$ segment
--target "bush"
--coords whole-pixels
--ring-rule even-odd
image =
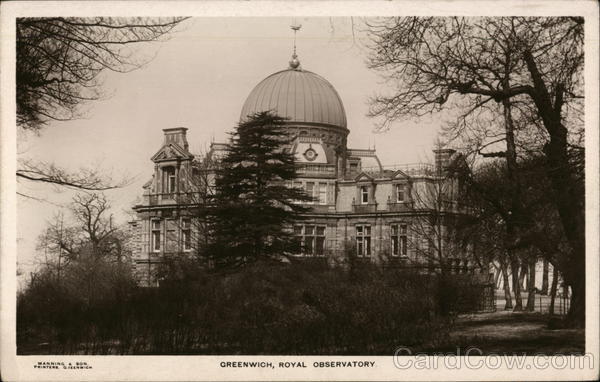
[[[91,258],[83,258],[65,267],[60,274],[47,268],[38,272],[28,289],[18,295],[17,302],[17,344],[19,353],[39,344],[48,344],[44,348],[47,353],[95,353],[105,351],[97,347],[106,346],[104,339],[111,336],[118,335],[124,330],[121,325],[127,314],[127,303],[133,295],[136,289],[129,267],[124,265]]]
[[[255,263],[235,273],[225,274],[210,273],[198,268],[196,272],[185,272],[190,276],[166,281],[158,288],[138,288],[120,300],[115,298],[97,301],[88,307],[72,299],[72,292],[50,296],[55,309],[70,313],[50,315],[44,325],[54,330],[47,340],[63,346],[50,346],[54,351],[105,354],[288,354],[392,354],[397,346],[414,346],[442,338],[448,323],[444,317],[434,315],[437,304],[437,287],[428,276],[400,270],[384,270],[368,265],[351,272],[336,268],[300,263],[270,263]],[[31,321],[36,312],[34,301],[44,298],[41,290],[30,289],[20,300],[20,330],[38,326],[39,322]]]

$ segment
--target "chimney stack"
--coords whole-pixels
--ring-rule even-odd
[[[433,151],[435,155],[435,170],[437,174],[441,174],[445,172],[450,164],[450,159],[457,150],[449,149],[437,149]]]
[[[187,151],[189,146],[187,140],[186,136],[187,128],[183,127],[179,127],[175,128],[162,129],[165,135],[165,139],[164,144],[175,143]]]

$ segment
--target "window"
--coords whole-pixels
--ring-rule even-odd
[[[371,229],[370,225],[356,225],[356,240],[357,256],[362,257],[367,257],[371,255]]]
[[[402,184],[396,184],[396,201],[399,202],[404,202],[405,200],[406,195],[405,194],[405,186]]]
[[[332,183],[328,183],[328,187],[327,200],[328,204],[334,204],[335,202],[335,185]]]
[[[361,186],[360,189],[360,196],[361,204],[368,204],[369,200],[369,191],[368,186]]]
[[[294,226],[294,235],[296,238],[297,242],[302,248],[302,254],[309,256],[323,256],[325,247],[325,226],[307,225],[302,226]]]
[[[302,182],[298,181],[295,181],[291,183],[293,188],[303,191],[303,186]],[[302,201],[298,200],[294,200],[293,203],[298,204],[302,203]]]
[[[186,251],[190,251],[192,243],[191,238],[191,223],[190,219],[182,219],[182,238],[183,250]]]
[[[323,205],[327,204],[327,183],[319,183],[319,204]]]
[[[151,248],[153,252],[159,252],[161,247],[161,233],[160,220],[152,220],[151,223],[151,232],[152,242],[151,244],[152,248]]]
[[[306,193],[307,193],[309,197],[314,198],[314,182],[307,182],[306,185]],[[308,203],[313,203],[311,202],[310,202]]]
[[[295,249],[301,250],[302,246],[302,240],[303,226],[295,226],[293,227],[294,243]]]
[[[306,226],[304,227],[303,248],[303,254],[308,255],[312,255],[314,251],[315,246],[314,239],[314,226]]]
[[[165,251],[170,252],[174,252],[178,251],[177,244],[177,234],[175,221],[173,219],[169,219],[165,221],[166,230]]]
[[[396,256],[407,257],[407,224],[392,224],[390,237],[391,235],[392,256]]]
[[[407,250],[407,243],[408,239],[407,230],[407,225],[405,224],[401,224],[400,227],[400,252],[401,256],[406,256],[408,255]]]
[[[174,193],[176,190],[176,182],[175,171],[174,167],[166,167],[163,171],[164,183],[165,181],[163,191],[165,193]]]
[[[323,226],[317,226],[316,228],[315,239],[316,243],[315,248],[315,255],[319,256],[323,256],[324,254],[325,240],[325,227]]]

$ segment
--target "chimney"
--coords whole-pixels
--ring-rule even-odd
[[[187,128],[183,127],[179,127],[175,128],[162,129],[165,135],[165,139],[164,144],[175,143],[187,151],[189,146],[187,140],[186,136]]]
[[[446,171],[450,163],[450,158],[456,151],[452,149],[435,149],[433,151],[435,155],[435,170],[437,174],[441,174]]]

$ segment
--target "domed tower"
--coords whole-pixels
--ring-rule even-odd
[[[287,69],[275,73],[265,78],[251,91],[242,108],[240,119],[243,120],[256,112],[271,111],[282,117],[287,119],[286,124],[292,140],[291,151],[295,153],[300,175],[330,178],[342,177],[345,169],[346,147],[348,133],[346,115],[342,102],[335,88],[325,79],[317,74],[303,69],[298,58],[294,53]]]

